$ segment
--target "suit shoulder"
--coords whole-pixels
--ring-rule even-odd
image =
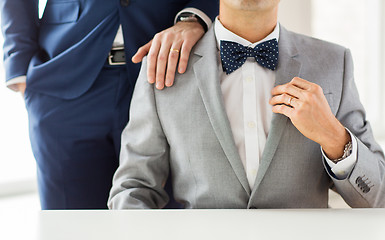
[[[294,45],[298,54],[298,59],[300,59],[307,67],[312,68],[316,66],[321,66],[329,71],[341,71],[344,67],[347,53],[348,49],[340,45],[326,41],[296,33],[288,31],[286,33],[287,38],[290,39],[291,43],[288,43],[292,46]]]
[[[289,31],[288,30],[288,34],[290,34],[292,39],[294,39],[297,47],[299,51],[312,51],[321,52],[329,54],[335,53],[336,54],[344,54],[347,49],[347,48],[338,44],[327,41],[312,37],[297,33]]]

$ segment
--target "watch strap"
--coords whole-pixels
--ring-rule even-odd
[[[207,25],[202,18],[200,18],[197,14],[189,12],[181,12],[183,13],[179,14],[176,20],[176,22],[198,22],[203,28],[206,33],[208,29]]]
[[[337,158],[339,159],[331,160],[335,163],[336,163],[340,161],[345,159],[351,155],[352,151],[352,141],[349,141],[344,147],[344,152],[342,156],[343,157]]]

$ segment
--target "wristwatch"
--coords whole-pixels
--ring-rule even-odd
[[[176,22],[196,22],[200,24],[203,28],[205,32],[208,30],[207,24],[204,22],[202,18],[201,18],[197,15],[193,13],[189,12],[184,12],[180,14],[179,14],[176,20]]]
[[[344,147],[344,152],[342,157],[331,161],[335,162],[333,163],[336,163],[340,161],[345,159],[351,155],[352,151],[352,141],[349,141]]]

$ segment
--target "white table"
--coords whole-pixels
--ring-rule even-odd
[[[49,240],[139,240],[151,240],[166,239],[171,240],[208,239],[221,240],[234,239],[238,240],[273,239],[340,240],[385,240],[385,209],[326,209],[324,210],[145,210],[105,211],[41,211],[35,215],[36,231],[30,239]]]

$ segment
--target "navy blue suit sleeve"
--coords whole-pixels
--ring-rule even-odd
[[[31,58],[38,50],[38,29],[39,25],[38,10],[38,0],[1,0],[0,3],[1,25],[4,38],[4,63],[6,74],[6,81],[19,76],[26,75]]]
[[[191,8],[196,8],[202,11],[203,12],[213,21],[214,19],[218,14],[219,4],[218,0],[191,0],[186,6],[186,8],[193,7]]]

